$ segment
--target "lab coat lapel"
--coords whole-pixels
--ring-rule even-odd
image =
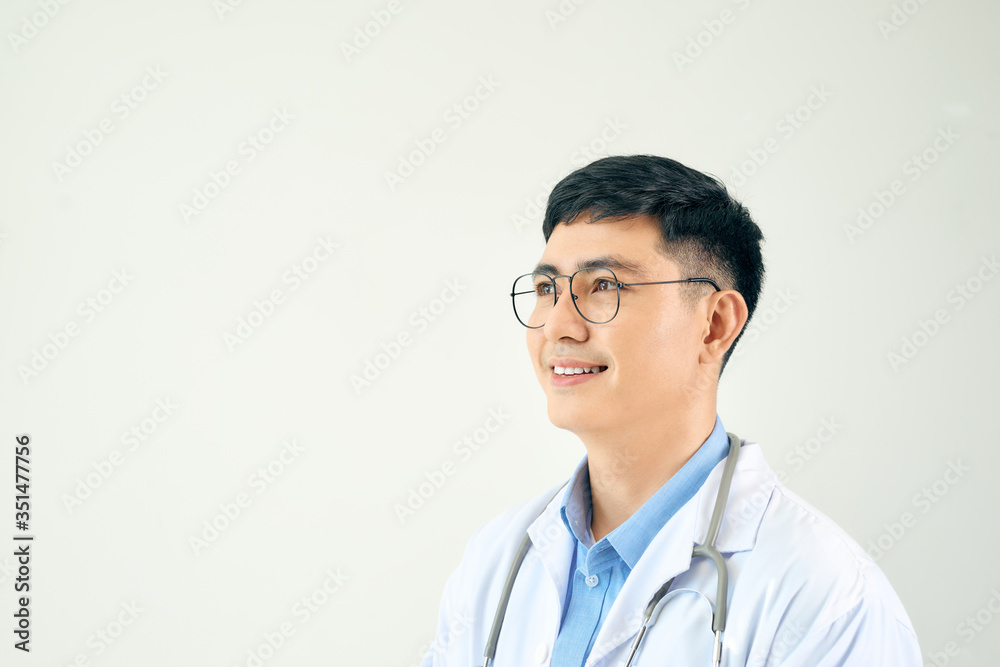
[[[704,541],[717,496],[725,460],[716,466],[696,494],[661,528],[633,569],[616,599],[599,633],[585,667],[592,667],[635,636],[642,624],[642,615],[649,600],[663,583],[691,568],[693,544]],[[775,476],[764,461],[758,444],[746,443],[741,449],[716,546],[725,555],[753,548],[759,525],[775,482]],[[561,589],[565,592],[565,578]]]
[[[544,510],[529,527],[527,532],[531,539],[533,550],[537,555],[557,592],[560,608],[566,596],[575,541],[563,522],[560,513],[561,502],[565,489],[565,485],[549,503]]]

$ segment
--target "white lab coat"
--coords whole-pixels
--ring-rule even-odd
[[[744,441],[716,545],[728,563],[730,604],[722,658],[722,666],[773,667],[918,667],[923,664],[912,624],[884,574],[856,542],[829,519],[778,482],[757,444]],[[548,664],[562,614],[574,544],[558,512],[563,493],[554,488],[488,522],[472,536],[461,563],[448,579],[442,599],[437,635],[421,667],[470,667],[483,665],[483,652],[509,566],[527,529],[533,541],[516,580],[498,644],[495,667],[523,667]],[[672,576],[677,578],[655,624],[649,628],[633,663],[637,667],[710,665],[713,640],[709,602],[689,589],[698,590],[715,605],[716,569],[705,558],[692,558],[692,546],[705,538],[725,462],[718,464],[699,491],[663,526],[631,572],[600,630],[585,667],[622,666],[641,623],[641,614],[654,592]]]

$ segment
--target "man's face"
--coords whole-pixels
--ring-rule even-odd
[[[691,403],[692,389],[700,376],[699,350],[708,330],[705,300],[693,310],[684,303],[682,290],[704,290],[699,284],[646,285],[621,289],[619,313],[609,322],[596,325],[582,318],[568,294],[568,278],[557,280],[560,297],[541,328],[527,330],[527,345],[535,370],[548,401],[548,415],[553,424],[579,434],[630,430],[645,421],[660,420],[682,412]],[[656,249],[661,238],[657,221],[643,215],[623,220],[604,220],[594,223],[583,219],[555,226],[538,266],[554,266],[554,275],[570,275],[583,266],[609,266],[622,283],[676,280],[694,276],[680,275],[678,266]],[[556,373],[554,367],[597,368],[600,372],[564,376]]]

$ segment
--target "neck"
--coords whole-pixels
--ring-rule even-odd
[[[598,541],[626,521],[665,483],[676,474],[707,439],[714,428],[716,416],[715,400],[697,410],[687,405],[682,413],[667,413],[651,419],[615,427],[612,432],[579,434],[588,452],[588,463],[593,503],[591,529],[594,541]]]

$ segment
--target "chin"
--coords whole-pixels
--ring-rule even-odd
[[[590,416],[584,408],[584,406],[575,406],[559,405],[550,398],[547,411],[550,422],[556,427],[575,433],[587,429],[590,425]]]

